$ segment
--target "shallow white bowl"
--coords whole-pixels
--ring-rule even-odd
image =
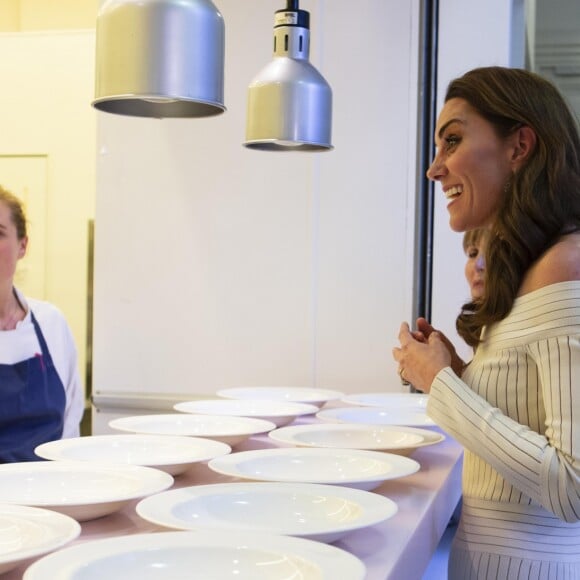
[[[316,417],[323,421],[361,424],[370,425],[389,425],[422,427],[430,427],[435,426],[434,421],[427,416],[425,409],[400,408],[362,407],[345,407],[341,408],[328,409],[318,412]]]
[[[174,409],[181,412],[193,414],[197,413],[215,415],[246,417],[258,418],[272,422],[277,426],[286,425],[299,416],[316,413],[320,409],[315,405],[300,403],[288,402],[280,400],[252,399],[235,400],[231,399],[210,399],[183,402],[175,404]]]
[[[274,448],[240,452],[210,460],[209,467],[216,472],[237,478],[266,481],[317,483],[347,486],[367,490],[377,488],[383,481],[409,475],[419,470],[419,463],[409,458],[393,454],[375,451],[352,449],[298,448]]]
[[[81,528],[78,522],[70,517],[51,510],[27,506],[4,504],[0,504],[0,574],[8,572],[27,559],[40,556],[57,549],[77,538],[80,534]]]
[[[141,434],[128,434],[116,435],[112,434],[63,439],[44,443],[35,449],[35,454],[42,458],[52,460],[65,460],[95,462],[105,462],[155,467],[173,475],[181,474],[194,463],[208,460],[229,453],[231,449],[230,445],[205,438],[178,436]]]
[[[63,461],[40,461],[5,464],[0,465],[0,487],[3,503],[26,505],[47,508],[70,516],[79,521],[89,520],[113,513],[130,501],[166,490],[173,484],[173,477],[163,471],[143,466]]]
[[[223,580],[287,580],[291,579],[310,580],[363,580],[367,571],[364,564],[352,554],[333,546],[300,538],[260,534],[201,531],[197,532],[178,531],[116,537],[86,542],[60,550],[35,562],[25,571],[24,580],[166,580],[197,578]]]
[[[316,388],[302,387],[264,386],[257,387],[238,387],[221,389],[217,391],[217,395],[227,398],[236,399],[266,399],[313,404],[320,407],[328,401],[337,400],[344,396],[343,392],[333,390]]]
[[[434,444],[444,440],[444,435],[432,430],[400,426],[363,425],[359,424],[336,423],[329,423],[325,424],[316,424],[289,426],[274,430],[269,433],[269,437],[278,442],[297,446],[310,447],[338,448],[380,450],[403,455],[408,455],[418,448]]]
[[[398,511],[395,502],[381,495],[341,486],[301,483],[255,483],[233,483],[193,486],[164,492],[141,500],[136,509],[138,514],[145,519],[158,525],[184,530],[208,529],[213,530],[244,531],[289,535],[327,542],[334,542],[349,532],[376,524],[392,517]]]
[[[135,433],[205,437],[234,446],[254,435],[268,432],[276,427],[274,423],[260,419],[244,417],[205,415],[196,415],[184,413],[172,413],[168,414],[142,415],[118,418],[109,422],[109,426],[114,429]]]
[[[429,399],[428,395],[416,393],[396,393],[371,392],[367,393],[352,394],[342,397],[341,400],[346,403],[361,406],[381,407],[389,409],[398,408],[412,409],[416,411],[425,411]]]

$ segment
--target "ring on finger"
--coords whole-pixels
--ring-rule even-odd
[[[405,370],[403,367],[400,367],[398,371],[399,376],[400,376],[402,386],[403,385],[408,385],[411,383],[405,378],[404,374]]]

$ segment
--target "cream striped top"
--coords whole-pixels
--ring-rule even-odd
[[[433,382],[427,411],[434,421],[465,447],[463,482],[463,498],[518,505],[518,511],[537,510],[539,505],[564,522],[580,522],[580,280],[553,284],[517,298],[508,317],[487,329],[475,356],[460,380],[449,367],[441,370]]]

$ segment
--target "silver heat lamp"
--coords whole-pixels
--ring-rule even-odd
[[[145,117],[202,117],[216,115],[224,111],[224,75],[225,29],[223,17],[211,0],[106,0],[98,13],[96,31],[96,70],[94,107],[99,110],[122,115]]]
[[[323,151],[332,149],[331,138],[332,92],[328,83],[309,61],[310,32],[309,27],[309,12],[299,9],[297,0],[287,0],[287,8],[276,11],[274,23],[274,58],[252,81],[248,90],[246,137],[245,146],[253,149],[273,151]]]

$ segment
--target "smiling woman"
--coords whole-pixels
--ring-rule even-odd
[[[447,208],[449,212],[451,228],[456,231],[463,231],[488,225],[493,219],[498,207],[504,187],[524,157],[515,155],[521,145],[529,147],[528,138],[533,138],[531,134],[523,134],[511,133],[508,140],[483,118],[469,102],[461,98],[450,98],[446,103],[441,113],[436,141],[437,153],[427,173],[428,178],[440,182],[449,202]]]
[[[457,320],[458,331],[475,350],[474,359],[465,366],[448,340],[423,319],[418,319],[415,333],[403,322],[399,333],[400,347],[392,350],[395,358],[414,387],[430,393],[427,415],[465,446],[461,520],[450,552],[449,579],[561,579],[580,576],[580,489],[577,465],[580,460],[580,425],[573,411],[579,406],[577,384],[580,379],[580,138],[574,118],[556,87],[536,74],[517,69],[490,67],[475,69],[450,83],[436,133],[437,153],[427,175],[440,182],[449,199],[450,226],[458,231],[481,227],[489,228],[485,290],[481,298],[466,303]]]

